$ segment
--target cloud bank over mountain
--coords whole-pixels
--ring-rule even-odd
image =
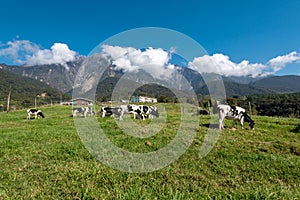
[[[74,61],[76,57],[76,52],[69,49],[68,45],[61,43],[55,43],[51,48],[50,50],[48,49],[41,50],[41,49],[35,52],[31,55],[26,56],[26,62],[25,64],[29,66],[37,65],[54,64],[59,64],[66,65],[67,62]]]
[[[63,43],[54,43],[50,49],[43,49],[38,45],[34,43],[27,40],[13,40],[15,41],[10,41],[5,44],[0,43],[0,57],[3,57],[7,59],[11,59],[13,64],[16,64],[30,66],[37,65],[56,64],[60,64],[67,67],[66,63],[75,60],[77,53],[74,51],[69,49],[68,45]]]
[[[217,53],[212,55],[205,55],[201,57],[195,57],[193,60],[189,61],[187,67],[198,71],[202,73],[209,73],[214,72],[226,76],[248,76],[255,77],[272,75],[286,67],[286,65],[293,63],[298,63],[300,60],[300,54],[293,50],[292,52],[285,55],[278,56],[271,59],[265,63],[252,63],[248,60],[244,60],[238,63],[231,60],[230,57],[221,53]],[[159,48],[156,49],[149,47],[143,50],[132,48],[134,47],[126,47],[103,45],[102,48],[102,52],[111,58],[113,63],[116,67],[116,69],[121,69],[125,71],[132,72],[142,68],[156,77],[167,76],[176,67],[170,63],[172,54],[176,53],[173,49],[167,50]],[[30,66],[36,65],[55,64],[61,64],[67,68],[67,63],[75,60],[78,55],[75,51],[70,49],[67,44],[61,43],[54,43],[50,49],[43,49],[38,45],[28,40],[14,40],[6,43],[0,43],[0,59],[5,60],[11,60],[14,64]]]
[[[221,75],[228,76],[249,76],[254,77],[272,75],[284,68],[288,64],[294,63],[300,61],[300,54],[294,51],[288,54],[281,56],[276,57],[270,60],[266,64],[260,63],[250,63],[250,61],[246,60],[241,61],[240,63],[236,63],[230,60],[228,56],[221,54],[214,54],[211,56],[207,55],[200,57],[194,58],[194,61],[189,62],[188,66],[193,69],[197,69],[202,72],[205,73],[205,72],[209,73],[213,72]]]
[[[239,63],[236,63],[230,60],[229,56],[220,53],[211,55],[206,55],[194,58],[193,60],[188,63],[188,67],[202,73],[217,73],[224,76],[239,76],[262,77],[274,74],[284,68],[288,64],[300,62],[300,54],[294,51],[291,53],[273,58],[264,64],[265,63],[252,63],[248,60],[244,60]],[[158,49],[148,48],[144,51],[130,47],[124,47],[104,45],[102,47],[104,53],[111,56],[114,64],[116,65],[117,69],[121,69],[125,71],[134,71],[141,68],[145,69],[153,74],[159,75],[160,74],[165,74],[176,67],[174,65],[170,64],[171,58],[170,52],[159,48]],[[150,64],[155,64],[152,66],[148,65]]]
[[[117,70],[122,70],[125,72],[134,72],[142,69],[150,73],[153,77],[158,78],[169,77],[175,67],[174,65],[169,63],[170,59],[170,54],[166,51],[160,48],[155,49],[150,47],[144,50],[144,51],[130,47],[121,47],[117,46],[103,45],[102,48],[102,52],[106,55],[112,58],[112,63]]]

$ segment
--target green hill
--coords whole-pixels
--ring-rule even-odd
[[[37,104],[40,105],[51,103],[58,103],[62,99],[70,98],[69,97],[56,90],[44,83],[34,79],[29,78],[16,75],[5,70],[0,69],[0,104],[5,107],[10,87],[11,87],[11,100],[10,105],[18,108],[23,107],[32,107],[34,104],[34,100],[36,96]]]
[[[275,92],[284,93],[296,92],[300,92],[300,76],[292,75],[288,75],[286,76],[274,76],[265,78],[257,81],[252,84],[251,85],[255,87],[264,88],[266,88]]]
[[[250,85],[251,84],[244,84],[238,83],[231,81],[226,81],[228,80],[224,81],[223,81],[226,94],[227,97],[238,96],[247,96],[257,94],[266,94],[273,93],[275,92],[267,88],[262,88]],[[203,86],[197,90],[197,94],[198,93],[205,95],[209,95],[209,91],[208,90],[207,85],[205,85]],[[215,88],[217,92],[220,88],[217,87],[219,82],[211,82],[209,83],[211,88]],[[216,87],[213,86],[216,85]]]

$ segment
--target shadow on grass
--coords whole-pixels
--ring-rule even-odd
[[[219,127],[219,125],[217,124],[203,123],[205,124],[201,124],[199,125],[207,128],[211,128],[218,129]]]
[[[295,133],[300,133],[300,124],[298,125],[293,129],[291,131]]]

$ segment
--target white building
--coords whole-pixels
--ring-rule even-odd
[[[130,100],[130,102],[140,102],[153,103],[157,103],[157,98],[153,98],[144,96],[133,96]]]

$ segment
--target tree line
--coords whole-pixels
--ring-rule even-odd
[[[254,115],[269,116],[292,117],[300,118],[300,93],[286,93],[284,94],[259,94],[241,97],[241,96],[228,97],[226,103],[230,105],[235,105],[240,106],[244,108],[249,112],[250,112]],[[216,103],[211,101],[208,95],[200,95],[198,98],[199,102],[199,106],[206,108],[210,105],[212,105],[214,109],[212,110],[216,111]]]

